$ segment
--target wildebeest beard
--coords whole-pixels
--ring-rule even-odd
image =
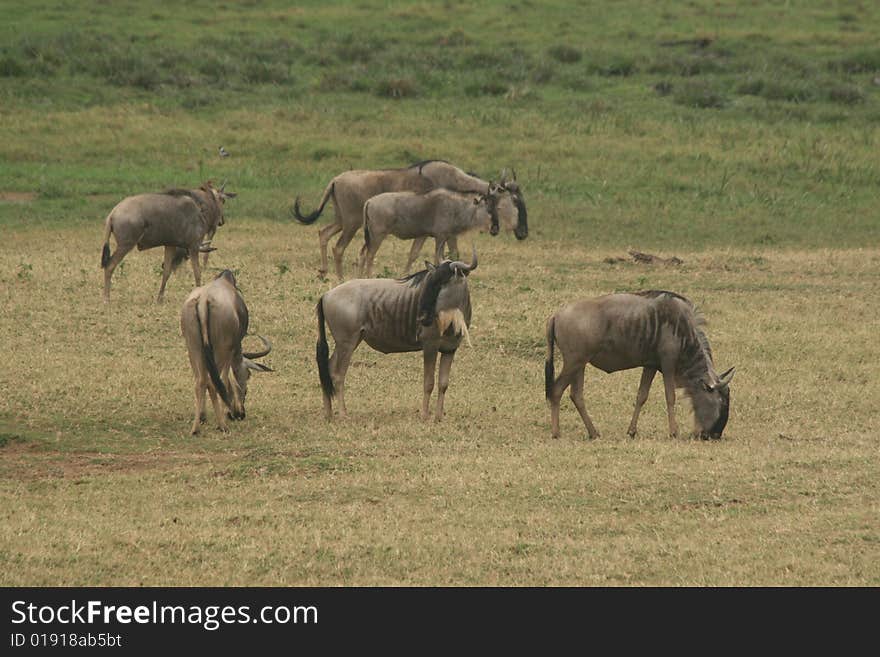
[[[496,196],[491,194],[486,196],[487,208],[491,218],[490,235],[494,236],[498,234],[500,230],[498,212],[497,208],[498,200]]]
[[[443,286],[451,280],[454,274],[450,261],[445,261],[432,270],[428,271],[426,279],[419,303],[418,321],[424,326],[429,326],[435,320],[437,299]]]
[[[721,403],[718,418],[708,432],[708,436],[709,436],[715,439],[720,439],[728,421],[730,404],[730,397],[729,388],[726,388],[721,391]]]

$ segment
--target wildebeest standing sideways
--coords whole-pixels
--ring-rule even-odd
[[[225,269],[211,283],[193,290],[184,303],[181,311],[180,322],[195,380],[195,416],[190,433],[196,434],[205,416],[204,409],[206,391],[210,394],[218,426],[223,432],[227,430],[223,408],[228,409],[229,419],[242,419],[246,416],[244,404],[251,371],[264,372],[273,370],[253,360],[269,354],[272,345],[264,338],[258,336],[265,348],[257,352],[242,352],[242,342],[247,332],[249,320],[248,310],[231,271]],[[235,384],[229,377],[231,370]]]
[[[388,235],[414,240],[404,271],[407,275],[423,242],[429,236],[435,239],[435,265],[441,262],[444,244],[466,231],[486,229],[494,236],[499,233],[498,197],[503,193],[506,199],[510,195],[495,186],[484,193],[461,193],[442,188],[423,194],[408,192],[388,192],[371,198],[364,204],[364,244],[361,250],[359,265],[359,276],[371,278],[374,259],[379,248]]]
[[[157,301],[163,300],[166,283],[172,272],[183,258],[188,256],[191,262],[196,286],[201,285],[201,274],[198,259],[199,252],[205,248],[205,238],[210,239],[224,222],[223,205],[227,199],[234,198],[236,194],[216,189],[209,180],[197,189],[177,189],[128,197],[115,206],[106,219],[101,264],[104,271],[104,301],[109,302],[111,278],[115,269],[129,251],[136,247],[141,250],[165,246],[162,278]],[[111,233],[115,236],[117,249],[111,256],[109,242]]]
[[[344,279],[342,261],[344,252],[350,242],[363,225],[363,206],[367,200],[381,193],[406,191],[418,193],[424,193],[436,188],[446,188],[454,191],[484,193],[489,183],[442,160],[428,160],[400,169],[364,170],[351,170],[338,175],[329,182],[325,189],[317,209],[306,215],[301,213],[299,196],[295,200],[292,213],[296,220],[305,224],[311,224],[319,218],[329,200],[333,199],[335,220],[319,231],[321,262],[319,271],[323,276],[328,270],[327,244],[335,233],[342,232],[333,249],[336,272],[340,280]],[[503,224],[516,223],[516,237],[523,240],[528,234],[526,206],[520,189],[515,180],[508,182],[503,181],[503,185],[510,192],[517,214],[516,218],[500,217]],[[450,250],[457,253],[457,245],[453,239],[449,243]]]
[[[424,368],[422,418],[428,419],[438,351],[440,356],[436,413],[437,422],[443,418],[444,400],[454,355],[463,337],[467,337],[471,316],[471,306],[466,277],[478,266],[475,249],[471,264],[448,260],[402,279],[355,279],[339,285],[323,295],[317,304],[318,334],[316,356],[326,418],[332,419],[332,397],[338,398],[340,415],[345,416],[344,386],[346,373],[354,351],[362,340],[374,349],[383,353],[422,351]],[[330,358],[324,321],[335,339],[335,350]]]
[[[715,372],[711,349],[703,329],[704,322],[690,301],[676,293],[652,290],[643,292],[614,294],[578,301],[564,306],[549,318],[547,325],[548,352],[545,367],[545,392],[551,407],[551,426],[553,438],[559,436],[559,410],[561,398],[566,388],[571,386],[570,394],[591,438],[600,436],[586,410],[583,397],[584,371],[587,363],[608,373],[638,367],[644,367],[628,435],[635,436],[638,418],[657,370],[663,373],[670,435],[677,436],[678,432],[674,409],[676,387],[684,388],[691,400],[695,416],[695,433],[704,438],[720,438],[728,420],[730,400],[729,385],[735,370],[731,368],[719,376]],[[554,347],[557,343],[563,356],[563,367],[559,377],[554,378]]]

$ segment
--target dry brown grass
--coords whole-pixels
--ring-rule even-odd
[[[193,279],[185,268],[173,276],[166,305],[154,305],[161,252],[132,253],[115,281],[111,306],[100,303],[100,227],[11,232],[0,246],[0,331],[8,364],[0,370],[0,491],[0,583],[7,585],[290,585],[311,584],[860,585],[880,583],[877,478],[878,321],[875,308],[880,250],[675,252],[685,263],[676,268],[602,262],[619,253],[534,238],[522,243],[479,235],[480,268],[472,277],[474,348],[459,350],[442,425],[418,421],[420,360],[416,354],[383,356],[362,345],[348,377],[349,421],[325,424],[314,362],[314,301],[331,285],[316,279],[316,229],[236,217],[219,233],[211,263],[235,268],[251,310],[252,327],[277,345],[267,361],[279,371],[252,380],[247,419],[225,436],[212,428],[190,438],[191,377],[176,316]],[[544,319],[561,303],[579,296],[646,287],[672,289],[688,295],[704,310],[719,366],[737,365],[731,421],[722,442],[667,439],[662,395],[653,390],[635,441],[624,436],[639,374],[588,372],[585,399],[604,438],[587,442],[574,407],[564,401],[561,440],[551,440],[542,384]],[[379,268],[399,269],[408,246],[394,241],[380,255]],[[678,406],[680,423],[690,423],[686,404]]]

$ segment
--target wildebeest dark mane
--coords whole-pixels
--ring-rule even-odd
[[[396,280],[401,283],[407,284],[408,286],[416,288],[420,286],[425,277],[429,272],[428,268],[397,279]]]
[[[450,261],[444,261],[437,267],[417,273],[421,275],[419,279],[422,289],[419,300],[418,318],[423,325],[428,325],[433,321],[436,311],[437,300],[442,288],[454,275]]]
[[[680,294],[663,290],[647,290],[632,293],[646,298],[659,300],[656,306],[659,322],[671,327],[676,335],[682,339],[682,346],[677,367],[679,373],[686,382],[695,382],[705,378],[713,362],[713,356],[704,328],[707,321],[690,300]],[[672,303],[673,299],[684,303],[685,309],[679,303]]]
[[[405,168],[406,169],[412,169],[417,168],[420,174],[421,174],[423,167],[429,164],[434,163],[442,163],[449,164],[449,162],[445,160],[433,159],[429,159],[417,162],[416,162]]]

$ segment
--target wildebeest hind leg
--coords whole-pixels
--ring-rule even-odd
[[[104,269],[104,288],[103,299],[106,304],[110,299],[110,294],[111,278],[115,269],[119,264],[128,252],[134,248],[135,244],[127,245],[117,243],[117,248],[111,257],[107,265]]]
[[[567,387],[571,384],[578,369],[583,369],[583,364],[576,368],[564,365],[563,370],[554,382],[549,399],[551,411],[551,436],[557,439],[560,435],[559,417],[560,409],[560,404],[562,396]]]
[[[346,373],[349,367],[352,355],[361,340],[359,338],[353,343],[337,342],[335,350],[330,360],[330,369],[336,398],[338,402],[339,414],[341,418],[346,418],[347,412],[344,396],[344,389]]]
[[[209,384],[208,389],[218,426],[218,430],[225,432],[229,430],[225,420],[224,405],[213,387]]]
[[[172,272],[174,258],[176,251],[176,247],[172,246],[164,246],[164,257],[161,283],[157,298],[157,302],[162,302],[167,282]]]
[[[206,382],[197,377],[195,384],[195,415],[191,429],[191,435],[195,435],[199,432],[201,422],[204,421],[205,413],[205,404]]]
[[[343,258],[344,252],[359,228],[355,226],[354,230],[344,229],[342,234],[333,247],[333,252],[336,271],[339,279],[344,281],[343,266]]]
[[[327,274],[328,270],[328,261],[327,246],[331,237],[343,229],[340,223],[332,223],[319,230],[319,236],[321,259],[321,263],[319,273],[323,276]]]
[[[434,388],[434,383],[437,355],[437,350],[425,350],[423,353],[423,400],[421,416],[422,420],[427,420],[429,417],[430,398]]]
[[[600,434],[593,424],[586,410],[583,394],[585,370],[585,365],[574,374],[570,390],[570,395],[572,400],[578,411],[591,439],[599,438]]]
[[[628,430],[629,437],[635,437],[637,430],[637,423],[642,408],[648,397],[651,386],[657,370],[650,367],[644,367],[642,373],[639,388],[632,418]]]

